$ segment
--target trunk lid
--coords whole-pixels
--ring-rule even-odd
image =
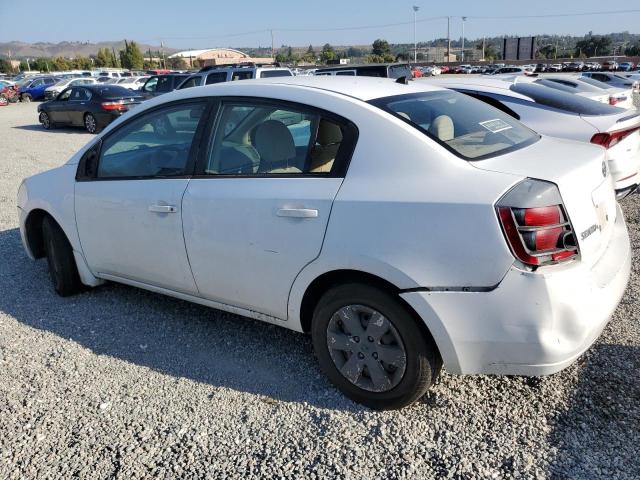
[[[578,242],[582,260],[590,264],[596,263],[606,248],[611,238],[616,216],[616,200],[612,181],[605,155],[605,149],[582,142],[544,137],[533,145],[511,153],[470,163],[477,168],[548,181],[557,185]]]

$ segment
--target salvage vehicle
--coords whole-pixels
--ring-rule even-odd
[[[590,144],[541,136],[503,112],[471,97],[421,81],[306,76],[232,82],[176,91],[146,102],[114,122],[60,167],[27,178],[19,187],[17,201],[22,241],[30,258],[47,258],[55,292],[65,297],[110,280],[309,333],[320,365],[330,380],[350,398],[376,409],[400,408],[419,399],[435,381],[442,367],[455,374],[549,375],[570,365],[598,338],[624,293],[630,274],[631,250],[624,217],[615,197],[604,149]]]
[[[80,85],[66,88],[53,100],[38,105],[39,121],[46,130],[60,126],[82,126],[90,133],[96,133],[132,108],[138,105],[145,98],[139,93],[119,86],[99,84],[92,84],[88,85]]]
[[[447,87],[481,100],[507,113],[538,132],[552,136],[592,143],[604,147],[618,198],[622,198],[635,191],[640,183],[640,113],[601,103],[529,80],[508,79],[483,78],[441,79],[428,79],[431,84]]]

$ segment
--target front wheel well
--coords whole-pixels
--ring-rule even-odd
[[[49,213],[41,209],[34,209],[29,214],[25,223],[25,232],[26,242],[31,252],[35,258],[43,258],[45,255],[43,234],[42,225],[45,217],[49,217],[53,218]]]

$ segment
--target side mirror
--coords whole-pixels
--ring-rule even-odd
[[[100,141],[84,154],[80,160],[76,174],[76,181],[87,181],[96,178],[98,169],[98,160],[102,142]]]

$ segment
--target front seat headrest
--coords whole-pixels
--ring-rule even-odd
[[[453,140],[454,136],[454,125],[452,120],[449,116],[445,115],[440,115],[435,118],[429,128],[428,131],[442,141],[448,141]]]
[[[255,147],[260,156],[261,162],[264,161],[271,163],[278,162],[284,162],[289,160],[295,158],[296,154],[295,146],[292,134],[282,122],[275,120],[268,120],[258,126],[255,133]]]

